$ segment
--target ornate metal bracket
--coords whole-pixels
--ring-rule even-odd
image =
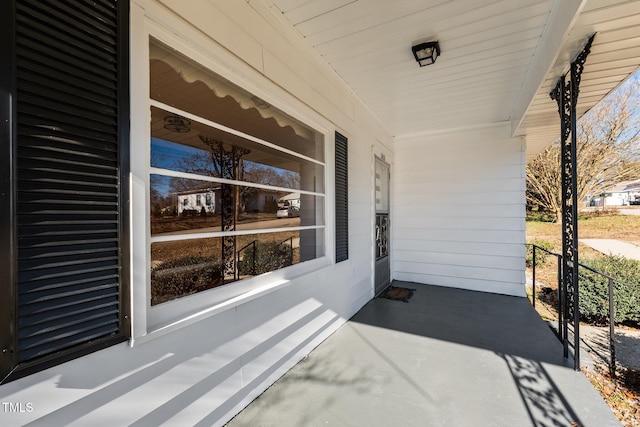
[[[561,317],[560,334],[564,349],[564,357],[568,359],[569,351],[569,322],[572,322],[573,330],[574,366],[576,370],[580,369],[578,259],[578,225],[577,221],[578,211],[577,188],[577,149],[576,124],[577,120],[576,111],[581,75],[595,36],[594,33],[588,40],[584,48],[571,65],[569,82],[566,74],[561,77],[556,86],[550,93],[550,97],[557,102],[561,123],[561,168],[563,264],[562,268]]]

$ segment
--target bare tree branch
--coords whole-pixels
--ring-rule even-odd
[[[602,194],[605,190],[622,181],[640,178],[640,78],[633,77],[581,118],[577,125],[577,152],[578,200],[580,204],[587,202],[590,198]],[[557,143],[548,147],[526,165],[527,183],[527,202],[531,207],[536,206],[554,215],[557,222],[561,216],[561,184],[560,147]]]

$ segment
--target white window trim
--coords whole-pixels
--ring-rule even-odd
[[[294,279],[334,264],[334,179],[333,140],[334,126],[323,117],[192,27],[149,0],[132,1],[130,26],[131,36],[131,205],[131,308],[132,337],[130,345],[147,341],[290,285]],[[324,178],[324,194],[308,193],[324,197],[324,246],[324,255],[315,259],[154,306],[150,306],[150,244],[152,240],[150,233],[150,205],[147,201],[150,189],[150,109],[152,103],[149,96],[149,44],[150,36],[176,49],[219,75],[260,98],[312,128],[324,136]]]

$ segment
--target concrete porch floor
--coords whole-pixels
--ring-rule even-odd
[[[582,373],[573,371],[563,358],[561,344],[533,309],[527,299],[395,281],[393,285],[417,290],[408,303],[378,298],[371,301],[343,326],[227,424],[231,427],[302,426],[561,426],[620,426],[619,422]]]

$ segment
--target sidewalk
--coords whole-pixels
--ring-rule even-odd
[[[640,260],[640,247],[632,244],[612,239],[579,239],[580,242],[606,255],[617,255],[631,259]]]

